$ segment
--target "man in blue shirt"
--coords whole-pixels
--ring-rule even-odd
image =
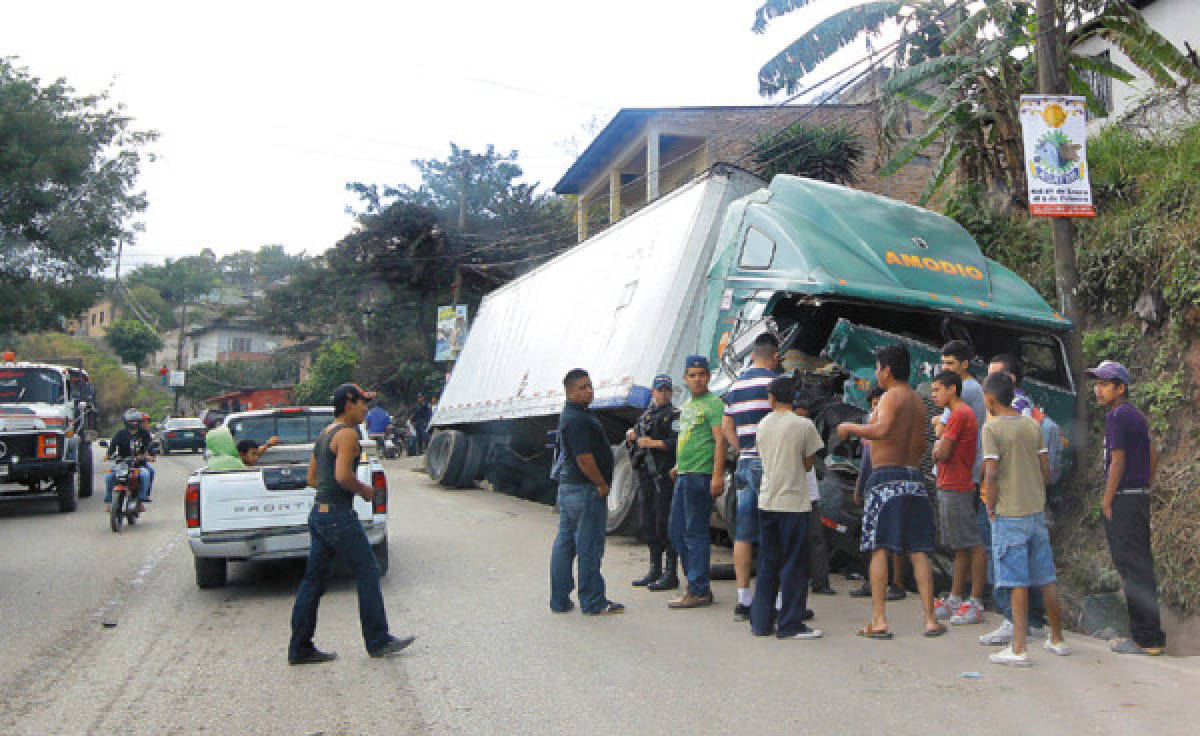
[[[563,382],[567,399],[558,423],[557,456],[551,476],[558,482],[559,529],[553,545],[550,564],[551,584],[550,609],[556,613],[567,613],[575,607],[569,596],[575,586],[572,574],[573,561],[578,557],[579,599],[582,612],[586,615],[616,614],[624,612],[623,605],[607,599],[601,565],[604,552],[607,514],[607,498],[612,480],[614,461],[611,445],[599,420],[588,408],[594,398],[594,389],[587,371],[577,368],[567,372]]]
[[[371,439],[375,440],[378,448],[379,455],[382,459],[384,452],[384,439],[391,423],[391,419],[387,411],[380,406],[377,402],[368,412],[365,419],[368,434]]]
[[[767,387],[778,375],[779,358],[777,338],[765,332],[754,341],[751,367],[743,370],[724,397],[726,405],[722,427],[727,442],[738,447],[739,453],[735,477],[737,500],[734,536],[734,563],[738,599],[735,609],[735,621],[744,621],[748,619],[753,598],[749,586],[753,562],[753,549],[758,540],[758,509],[757,500],[763,472],[756,441],[757,424],[772,411]]]

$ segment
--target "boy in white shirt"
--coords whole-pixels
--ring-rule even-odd
[[[821,637],[822,633],[803,624],[808,592],[808,540],[810,508],[808,473],[812,467],[815,454],[823,448],[823,443],[812,421],[793,413],[794,385],[790,377],[772,380],[768,390],[772,411],[759,422],[757,430],[757,445],[764,466],[758,501],[760,539],[758,577],[750,617],[752,632],[758,636],[767,636],[774,632],[779,639],[811,639]],[[781,606],[777,615],[775,605],[777,592],[781,593]]]

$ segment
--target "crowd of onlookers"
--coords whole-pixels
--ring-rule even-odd
[[[988,591],[1004,622],[978,638],[981,644],[1003,647],[989,656],[997,664],[1028,666],[1028,638],[1042,638],[1045,652],[1066,656],[1072,651],[1063,637],[1050,532],[1045,515],[1048,485],[1063,473],[1062,431],[1022,389],[1021,369],[1013,355],[992,355],[982,382],[972,374],[973,349],[961,340],[943,345],[940,369],[925,394],[939,410],[932,415],[910,380],[911,355],[902,343],[876,349],[876,383],[869,396],[870,412],[862,423],[840,422],[821,435],[793,378],[780,374],[779,345],[766,333],[754,343],[751,361],[721,398],[709,391],[710,371],[706,356],[689,356],[683,365],[687,400],[677,409],[673,403],[674,383],[668,374],[653,378],[651,405],[625,437],[638,478],[641,534],[650,551],[650,569],[632,584],[657,591],[683,590],[665,604],[675,610],[713,605],[710,577],[710,521],[714,500],[725,493],[726,447],[736,448],[733,564],[736,581],[735,620],[748,622],[753,635],[808,640],[824,634],[810,625],[809,593],[832,595],[817,469],[826,443],[859,439],[863,450],[854,502],[862,507],[861,560],[868,576],[853,596],[871,597],[870,617],[856,635],[882,641],[895,637],[886,615],[887,601],[904,596],[901,562],[908,563],[923,608],[923,636],[940,637],[950,626],[982,624]],[[1161,654],[1166,643],[1159,618],[1149,528],[1149,490],[1157,460],[1145,417],[1129,402],[1130,375],[1121,364],[1106,360],[1088,371],[1097,401],[1107,408],[1104,445],[1105,487],[1101,507],[1110,550],[1124,587],[1133,637],[1113,642],[1117,653]],[[625,606],[610,599],[600,570],[614,457],[603,426],[589,408],[595,394],[587,371],[575,368],[563,378],[567,400],[559,421],[553,478],[558,482],[559,527],[551,555],[551,611],[572,611],[573,565],[578,560],[578,604],[586,615],[621,613]],[[936,594],[930,557],[936,546],[954,553],[949,589]],[[932,457],[932,483],[921,464]]]
[[[417,393],[416,403],[410,410],[392,415],[379,403],[375,403],[367,413],[365,420],[369,439],[376,443],[380,456],[396,456],[403,454],[414,456],[422,454],[428,444],[430,424],[433,413],[433,407],[428,401],[424,393]]]

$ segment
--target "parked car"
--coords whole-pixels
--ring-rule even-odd
[[[189,450],[196,454],[205,447],[205,436],[207,429],[202,421],[197,418],[168,418],[160,425],[160,429],[157,439],[161,454],[168,455],[174,450]]]

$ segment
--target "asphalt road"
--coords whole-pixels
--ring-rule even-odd
[[[1033,648],[1034,667],[1018,671],[991,665],[975,638],[998,623],[956,628],[940,640],[921,638],[918,603],[911,598],[890,607],[896,640],[885,642],[857,639],[852,632],[867,619],[867,603],[845,596],[852,583],[835,580],[843,594],[811,601],[826,638],[814,641],[759,640],[732,620],[733,582],[716,582],[717,606],[693,611],[668,611],[663,595],[629,587],[646,563],[643,548],[611,538],[604,566],[611,597],[629,605],[622,617],[553,616],[548,610],[548,555],[557,520],[551,509],[490,492],[438,490],[407,461],[389,461],[391,570],[383,584],[393,632],[418,634],[417,643],[398,659],[370,660],[362,648],[352,582],[336,579],[322,604],[317,644],[342,654],[332,665],[288,667],[285,655],[289,615],[302,564],[234,564],[225,590],[197,590],[182,525],[182,492],[195,456],[173,456],[159,459],[154,508],[138,525],[115,535],[109,530],[100,491],[72,514],[58,514],[54,502],[5,502],[0,508],[0,730],[16,734],[200,733],[323,734],[758,733],[926,734],[932,729],[963,733],[1194,733],[1200,664],[1190,659],[1117,657],[1093,640],[1069,636],[1076,653],[1063,659]]]

